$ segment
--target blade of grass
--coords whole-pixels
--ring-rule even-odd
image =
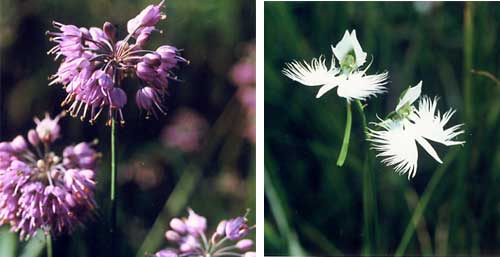
[[[281,236],[287,238],[288,246],[288,253],[293,256],[304,256],[306,255],[299,242],[295,232],[289,226],[288,219],[283,205],[281,200],[278,195],[277,191],[271,179],[267,169],[264,169],[264,180],[265,194],[270,204],[271,211],[278,226]]]
[[[315,244],[321,249],[325,252],[323,253],[333,256],[344,256],[344,254],[326,237],[322,234],[320,230],[317,229],[311,225],[305,222],[301,222],[300,225],[301,232],[307,237],[309,238],[311,242]]]
[[[471,71],[473,67],[473,27],[474,29],[473,20],[473,13],[474,15],[473,6],[474,6],[472,2],[465,2],[464,15],[464,45],[463,49],[464,59],[464,94],[465,114],[466,120],[470,123],[472,119],[473,109],[473,99],[472,82]]]
[[[443,164],[438,167],[431,179],[415,209],[409,223],[406,228],[402,238],[396,251],[394,255],[395,257],[399,257],[403,256],[412,238],[416,228],[420,221],[431,198],[432,194],[438,185],[446,170],[450,164],[456,157],[459,151],[459,148],[455,148],[449,152],[444,160]]]
[[[44,233],[43,231],[39,230],[36,236],[30,239],[23,249],[20,256],[18,257],[36,257],[40,256],[45,248],[46,243]]]
[[[16,233],[11,232],[7,226],[3,226],[0,230],[0,256],[5,257],[15,257],[16,255],[17,246],[18,242],[16,237]]]

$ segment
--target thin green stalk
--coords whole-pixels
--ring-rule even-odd
[[[114,117],[111,121],[111,188],[110,192],[111,206],[111,226],[110,230],[111,238],[111,250],[113,253],[115,248],[116,218],[117,211],[116,192],[116,148],[116,130]]]
[[[53,256],[52,241],[51,237],[50,232],[46,235],[46,243],[47,257],[51,257]]]
[[[375,186],[375,180],[373,171],[369,168],[371,165],[370,153],[366,152],[363,168],[363,214],[364,224],[363,233],[365,236],[363,250],[362,249],[363,255],[372,255],[375,253],[378,243],[378,207]],[[368,139],[369,136],[366,118],[364,111],[364,107],[361,101],[357,100],[356,105],[360,114],[365,138]]]
[[[453,149],[447,156],[444,160],[443,164],[440,165],[434,173],[418,204],[415,209],[408,225],[407,226],[399,245],[395,253],[394,257],[399,257],[403,256],[412,238],[416,228],[427,206],[434,191],[439,183],[451,161],[455,158],[458,152],[458,149]]]
[[[347,102],[347,108],[346,125],[344,135],[343,142],[339,156],[337,162],[337,166],[342,167],[345,161],[347,155],[350,137],[352,121],[351,103]]]
[[[465,111],[466,121],[471,122],[472,115],[473,111],[473,102],[472,79],[471,72],[473,64],[473,2],[466,2],[464,10],[464,45],[463,49],[464,59],[464,97]]]

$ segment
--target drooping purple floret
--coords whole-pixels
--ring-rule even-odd
[[[60,137],[59,116],[52,120],[48,114],[42,121],[35,119],[37,125],[36,130],[30,130],[28,134],[28,141],[31,145],[19,146],[25,143],[23,136],[18,136],[13,142],[0,142],[0,225],[10,224],[12,230],[20,233],[21,239],[27,239],[35,235],[39,229],[55,235],[67,232],[71,232],[93,215],[96,204],[94,200],[95,184],[95,172],[98,155],[89,143],[80,143],[74,146],[67,147],[64,152],[64,161],[50,150],[50,144]],[[39,146],[40,142],[44,143],[44,147]]]
[[[128,36],[121,40],[116,41],[116,27],[109,22],[105,22],[101,28],[93,27],[89,29],[54,22],[54,27],[59,31],[47,33],[56,44],[48,53],[56,56],[56,60],[61,57],[61,63],[57,73],[52,76],[50,84],[62,84],[68,95],[62,103],[73,117],[80,116],[82,120],[87,119],[93,124],[103,111],[107,109],[108,120],[107,125],[111,124],[111,119],[118,120],[123,124],[124,120],[122,109],[127,104],[127,97],[120,82],[126,77],[136,77],[139,81],[141,86],[136,94],[136,102],[140,109],[145,110],[147,116],[152,114],[157,116],[156,110],[165,115],[165,109],[161,104],[168,88],[168,79],[177,79],[172,70],[181,62],[187,62],[187,60],[179,56],[179,50],[172,46],[165,45],[160,47],[155,51],[143,49],[153,31],[160,31],[155,27],[159,21],[166,17],[162,10],[165,1],[161,1],[158,5],[149,5],[127,23]],[[145,94],[143,88],[150,88],[146,90],[154,92]]]

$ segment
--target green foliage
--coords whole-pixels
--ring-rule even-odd
[[[264,69],[266,172],[272,184],[277,192],[278,204],[266,191],[265,236],[265,253],[271,255],[291,255],[291,243],[300,245],[308,254],[333,256],[348,255],[395,255],[399,256],[429,254],[443,256],[463,254],[473,256],[499,254],[500,229],[499,216],[500,192],[498,188],[500,164],[499,88],[497,83],[500,72],[498,41],[500,4],[491,2],[462,3],[324,2],[266,2],[264,6],[265,22],[265,56]],[[401,93],[410,86],[423,79],[423,94],[440,97],[439,109],[458,109],[451,122],[465,123],[465,146],[441,147],[437,149],[445,161],[441,166],[419,149],[419,166],[416,177],[409,181],[381,163],[379,158],[368,158],[361,118],[353,114],[350,142],[344,167],[337,167],[335,163],[341,149],[346,118],[345,100],[337,96],[334,89],[318,100],[315,96],[317,88],[302,86],[280,74],[284,64],[292,60],[309,60],[322,54],[330,55],[330,44],[336,45],[346,30],[356,29],[360,43],[369,56],[374,55],[370,72],[389,71],[390,83],[386,94],[367,101],[364,110],[368,122],[377,121],[376,113],[382,118],[393,110]],[[287,229],[283,232],[283,219],[272,211],[277,203],[285,213]],[[410,204],[407,192],[415,192],[416,204]],[[294,241],[289,240],[287,233],[296,236]],[[464,21],[464,15],[468,11],[471,15]],[[366,168],[372,178],[366,178]]]

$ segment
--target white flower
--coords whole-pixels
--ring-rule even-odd
[[[416,141],[430,155],[438,162],[442,163],[441,159],[428,140],[448,146],[466,143],[463,141],[456,141],[452,139],[464,132],[461,128],[463,124],[456,125],[446,129],[444,128],[454,113],[453,109],[449,110],[442,115],[438,110],[436,113],[437,98],[431,99],[425,96],[421,97],[417,109],[412,104],[420,97],[422,81],[417,86],[409,88],[400,99],[393,117],[376,124],[381,130],[376,130],[370,129],[370,140],[375,150],[380,152],[377,156],[385,158],[381,161],[387,165],[395,166],[395,171],[401,174],[408,173],[408,178],[415,176],[417,168],[418,154]]]
[[[355,61],[357,67],[361,67],[366,61],[367,53],[363,51],[356,36],[356,31],[354,30],[350,33],[346,30],[344,35],[340,42],[339,41],[335,47],[332,46],[332,51],[337,59],[341,62],[345,61],[345,59],[350,53],[354,53],[354,57]]]
[[[362,50],[356,37],[355,30],[350,35],[347,30],[342,40],[334,47],[332,47],[333,54],[340,61],[340,67],[336,67],[335,59],[332,55],[331,67],[327,67],[325,58],[322,56],[312,59],[311,63],[294,61],[286,64],[282,74],[306,86],[321,86],[316,96],[317,99],[322,96],[327,92],[338,86],[337,94],[341,97],[345,97],[349,101],[353,99],[362,100],[385,91],[385,87],[383,85],[387,83],[388,73],[386,72],[380,74],[370,75],[366,75],[366,71],[370,65],[367,66],[363,71],[358,68],[366,62],[366,53]]]

